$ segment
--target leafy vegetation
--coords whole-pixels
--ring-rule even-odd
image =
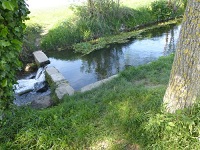
[[[25,25],[23,22],[27,19],[26,17],[29,12],[27,8],[26,9],[26,4],[24,0],[14,0],[10,1],[6,0],[1,0],[0,3],[0,36],[1,34],[0,41],[0,73],[1,71],[0,79],[1,83],[0,84],[0,110],[2,110],[8,107],[8,106],[11,102],[13,98],[12,95],[13,97],[12,87],[15,81],[15,72],[20,68],[21,64],[19,60],[18,61],[18,56],[21,50],[22,46],[23,34],[23,30],[25,29]]]
[[[166,89],[169,78],[170,71],[173,60],[173,55],[167,57],[163,57],[156,61],[146,65],[138,67],[131,67],[121,73],[119,77],[106,84],[98,88],[83,94],[79,93],[72,97],[66,97],[62,103],[55,107],[44,110],[37,111],[24,107],[19,108],[13,107],[13,109],[5,114],[4,119],[0,124],[0,147],[3,149],[87,149],[132,149],[136,148],[147,149],[189,149],[199,149],[199,103],[189,109],[182,110],[174,114],[168,114],[162,111],[162,99]]]
[[[122,5],[118,1],[108,0],[98,0],[93,2],[90,7],[87,5],[72,7],[76,17],[74,17],[65,21],[49,31],[49,32],[42,40],[41,45],[43,49],[48,50],[55,50],[60,49],[58,50],[66,49],[70,47],[75,43],[79,43],[79,52],[80,52],[80,47],[87,48],[87,43],[80,43],[81,42],[85,42],[95,40],[101,37],[106,37],[110,35],[117,34],[135,29],[137,27],[159,22],[173,18],[175,18],[183,14],[184,8],[184,4],[182,0],[177,3],[173,3],[170,6],[166,0],[161,0],[152,2],[147,5],[143,7],[141,5],[136,8],[132,8]],[[173,8],[176,6],[176,9]]]

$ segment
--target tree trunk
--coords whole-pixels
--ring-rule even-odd
[[[192,105],[196,100],[200,93],[200,1],[198,0],[188,0],[188,1],[185,13],[183,20],[182,27],[177,45],[176,50],[174,61],[171,72],[169,84],[164,97],[163,101],[166,106],[167,111],[172,113],[176,111],[177,109],[181,109]]]

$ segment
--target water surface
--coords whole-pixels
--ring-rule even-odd
[[[113,45],[109,48],[107,48],[95,51],[90,54],[86,56],[82,56],[77,54],[75,54],[71,51],[59,51],[47,53],[48,57],[49,57],[51,62],[50,66],[55,66],[64,76],[68,80],[70,84],[75,90],[79,90],[84,86],[106,78],[118,73],[123,70],[128,66],[136,66],[148,63],[157,59],[161,56],[165,56],[175,51],[175,47],[179,34],[181,26],[179,25],[172,25],[170,26],[164,27],[157,29],[152,30],[142,34],[138,37],[125,44],[121,44]]]

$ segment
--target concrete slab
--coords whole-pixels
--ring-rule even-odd
[[[50,75],[50,77],[53,83],[55,83],[65,80],[64,76],[60,73],[58,73]]]
[[[58,99],[61,100],[64,96],[65,95],[69,95],[70,96],[74,94],[74,90],[69,84],[65,83],[60,83],[62,84],[59,84],[55,91],[55,93]]]
[[[40,67],[42,67],[50,63],[49,59],[48,58],[43,52],[39,50],[40,51],[37,51],[33,52],[33,53],[35,60],[36,64]]]
[[[46,69],[46,73],[48,77],[49,79],[50,77],[50,81],[57,85],[58,84],[60,84],[60,82],[65,82],[65,79],[63,75],[54,67],[47,67]]]
[[[53,74],[59,73],[59,72],[55,67],[51,66],[52,67],[47,67],[46,70],[46,72],[49,76]]]
[[[118,75],[114,75],[110,77],[96,82],[88,85],[82,88],[81,89],[82,94],[84,92],[89,91],[100,86],[101,85],[113,79],[114,78],[118,77]]]

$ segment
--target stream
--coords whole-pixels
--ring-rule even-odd
[[[51,63],[47,66],[54,66],[58,71],[62,73],[65,78],[69,83],[75,91],[79,91],[83,87],[87,85],[95,82],[109,77],[118,73],[126,68],[126,67],[133,66],[143,65],[158,59],[161,56],[166,56],[174,52],[175,52],[175,47],[179,34],[181,26],[179,25],[169,25],[171,26],[163,27],[158,29],[154,29],[150,31],[143,33],[136,38],[132,38],[128,43],[111,45],[110,47],[95,51],[88,55],[84,56],[75,53],[71,50],[53,51],[46,53]],[[39,68],[36,74],[32,74],[25,78],[18,80],[18,84],[14,85],[15,93],[15,97],[14,104],[19,105],[17,106],[25,105],[32,102],[34,100],[39,98],[50,94],[50,90],[47,86],[45,82],[44,72],[44,68]]]
[[[148,63],[157,59],[161,56],[166,56],[175,51],[175,47],[179,34],[181,26],[179,25],[169,25],[171,26],[163,27],[158,29],[154,29],[150,31],[144,33],[135,39],[131,39],[129,43],[123,44],[117,44],[113,45],[108,48],[103,49],[95,51],[88,55],[83,56],[76,54],[69,50],[59,51],[46,53],[51,62],[50,66],[55,66],[64,76],[68,81],[73,88],[77,91],[83,87],[87,85],[95,82],[109,77],[118,73],[124,69],[129,66],[136,66]]]

